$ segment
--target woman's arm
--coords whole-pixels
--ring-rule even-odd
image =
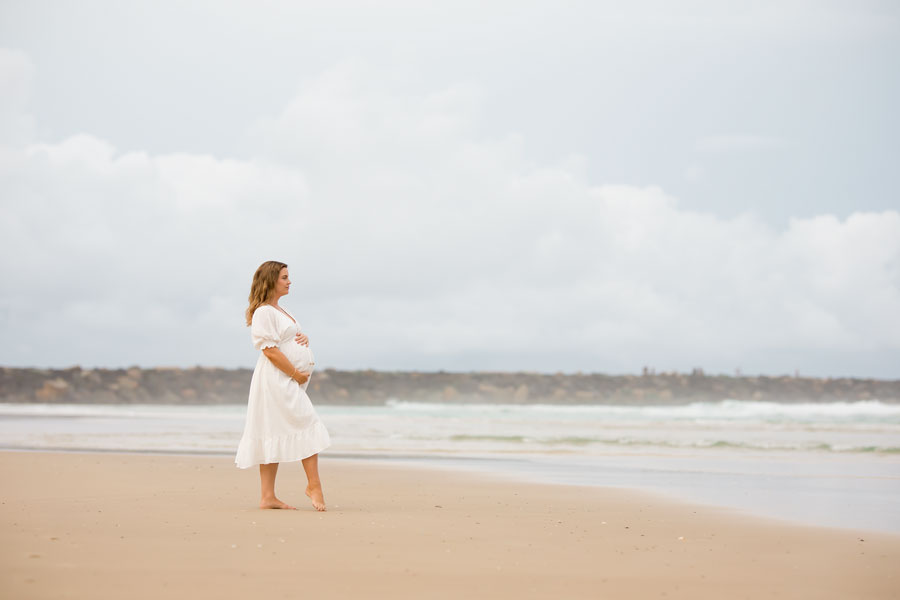
[[[290,362],[288,358],[276,347],[269,347],[262,350],[263,354],[272,362],[275,367],[282,371],[292,379],[302,384],[309,380],[309,373],[301,372],[296,369]]]

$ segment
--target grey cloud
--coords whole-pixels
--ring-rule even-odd
[[[900,88],[891,58],[898,41],[897,10],[870,3],[761,2],[739,12],[718,2],[581,3],[276,3],[253,7],[241,2],[53,4],[55,20],[41,18],[48,4],[10,1],[0,7],[0,36],[26,51],[0,52],[0,201],[3,206],[0,311],[4,343],[0,364],[62,365],[195,364],[246,366],[255,359],[241,319],[251,272],[264,259],[290,262],[295,287],[286,301],[309,330],[323,364],[342,367],[638,371],[642,367],[779,372],[897,376],[900,240],[892,165],[898,138],[887,119]],[[140,32],[134,29],[133,11],[142,13]]]
[[[747,213],[731,219],[681,208],[677,200],[658,187],[591,184],[575,159],[563,158],[554,165],[533,165],[524,138],[479,136],[477,93],[448,91],[422,94],[371,87],[355,67],[343,65],[308,83],[286,107],[257,130],[258,157],[242,160],[186,153],[163,155],[123,152],[92,135],[5,148],[0,166],[4,199],[2,304],[6,313],[2,364],[247,364],[252,357],[241,318],[251,273],[263,259],[288,261],[296,286],[285,301],[306,323],[324,363],[340,367],[576,370],[636,370],[647,361],[663,367],[751,368],[749,356],[762,370],[828,370],[828,361],[788,366],[761,358],[771,348],[776,356],[900,355],[900,326],[891,318],[900,311],[896,273],[900,251],[900,215],[895,211],[802,219],[778,229]],[[338,106],[343,127],[320,124],[322,106]],[[306,159],[321,149],[325,159]]]
[[[697,141],[695,145],[696,149],[703,152],[760,151],[776,149],[784,146],[789,142],[778,137],[755,134],[732,134],[726,135],[707,136]]]

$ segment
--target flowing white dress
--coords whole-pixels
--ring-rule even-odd
[[[298,461],[318,453],[331,445],[329,434],[317,414],[306,392],[308,381],[301,385],[277,368],[261,351],[251,380],[245,428],[236,453],[235,464],[240,468],[248,468],[262,464]],[[252,315],[251,336],[254,347],[258,350],[274,346],[281,350],[294,366],[302,371],[310,372],[314,363],[312,352],[308,347],[296,343],[294,338],[301,328],[298,323],[271,305],[261,305]]]

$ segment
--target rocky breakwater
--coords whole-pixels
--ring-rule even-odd
[[[707,375],[697,369],[692,374],[670,373],[635,375],[508,373],[486,373],[347,371],[327,369],[315,373],[308,391],[316,404],[382,404],[391,399],[421,402],[594,404],[683,404],[691,402],[713,402],[728,399],[795,403],[876,400],[900,404],[900,381],[845,378],[807,378],[791,376],[745,376]],[[0,402],[97,403],[133,404],[138,403],[180,404],[242,404],[246,402],[251,373],[249,369],[192,368],[66,369],[33,369],[0,367]]]

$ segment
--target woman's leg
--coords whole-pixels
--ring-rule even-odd
[[[323,493],[318,471],[318,455],[316,454],[302,460],[302,464],[308,480],[308,485],[306,490],[306,494],[310,499],[314,508],[319,511],[325,511],[326,509]]]
[[[275,480],[279,463],[260,464],[261,494],[260,508],[269,509],[296,509],[277,499],[275,495]]]

